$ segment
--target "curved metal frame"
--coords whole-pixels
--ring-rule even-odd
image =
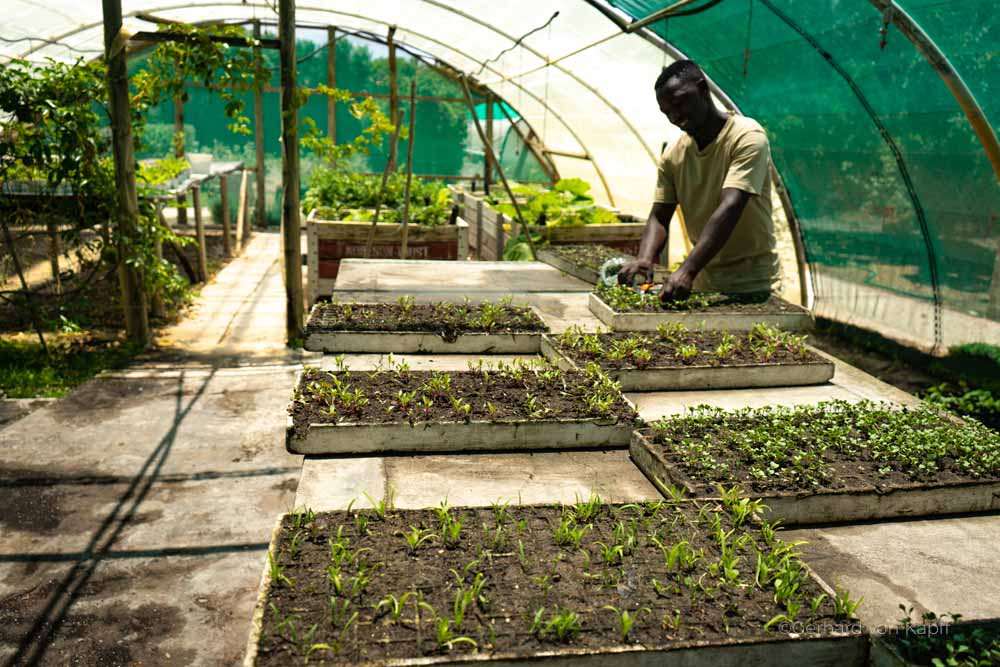
[[[510,83],[544,107],[566,130],[583,150],[601,181],[610,203],[614,207],[614,196],[598,161],[580,136],[564,118],[545,101],[537,95],[519,83]],[[340,11],[324,7],[300,6],[297,8],[302,11],[345,16],[383,26],[390,26],[389,22],[355,13]],[[428,35],[406,28],[406,32],[453,52],[470,61],[482,64],[479,59],[451,45]],[[198,8],[213,7],[238,7],[244,9],[260,8],[271,11],[271,6],[257,2],[220,1],[198,4]],[[173,4],[144,9],[125,15],[131,17],[141,13],[151,13],[182,10],[192,8],[189,4]],[[84,31],[97,28],[102,22],[96,22],[80,26],[55,38],[61,40]],[[25,57],[45,47],[40,46],[22,53],[19,57]],[[501,72],[487,65],[486,69],[498,76],[503,76]],[[478,19],[470,19],[461,12],[456,12],[464,18],[482,24]],[[611,107],[617,114],[622,115],[619,109]],[[503,96],[493,93],[500,100]],[[504,32],[497,33],[509,38]],[[243,17],[232,17],[241,21]],[[421,0],[427,2],[431,0]]]

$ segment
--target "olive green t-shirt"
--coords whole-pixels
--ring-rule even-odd
[[[750,292],[770,290],[779,276],[779,265],[774,238],[771,203],[772,187],[769,144],[764,130],[755,120],[731,114],[719,134],[704,150],[700,150],[693,138],[685,134],[665,150],[659,164],[654,202],[680,205],[687,234],[692,243],[697,242],[711,215],[720,204],[722,188],[734,188],[750,193],[750,198],[732,234],[723,248],[706,266],[696,279],[694,287],[700,291]]]

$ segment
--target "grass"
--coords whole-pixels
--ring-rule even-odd
[[[39,397],[58,398],[102,371],[122,367],[138,352],[138,348],[118,338],[101,338],[89,333],[80,332],[76,333],[48,334],[46,338],[50,353],[46,355],[39,342],[25,334],[0,338],[0,388],[9,398],[24,398]]]

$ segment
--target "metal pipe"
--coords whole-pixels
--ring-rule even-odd
[[[626,25],[623,29],[626,33],[631,33],[641,29],[659,20],[665,19],[678,10],[696,1],[697,0],[678,0],[678,2],[656,11],[641,19],[634,20]]]
[[[891,3],[893,24],[905,35],[922,54],[937,73],[965,114],[969,122],[980,141],[998,179],[1000,182],[1000,143],[994,130],[974,96],[947,57],[915,20],[898,3]],[[871,4],[884,12],[890,5],[889,0],[870,0]]]

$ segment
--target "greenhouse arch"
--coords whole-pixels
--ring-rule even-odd
[[[611,200],[624,211],[644,213],[660,147],[676,137],[649,99],[649,83],[668,59],[682,53],[699,62],[732,104],[762,123],[770,134],[774,164],[783,180],[800,232],[817,314],[873,329],[890,337],[937,352],[964,341],[1000,341],[1000,190],[996,176],[995,129],[1000,108],[1000,75],[995,67],[1000,21],[989,2],[938,3],[928,0],[795,3],[785,0],[664,2],[660,0],[540,1],[514,7],[477,0],[460,4],[429,0],[410,3],[371,0],[338,3],[334,9],[301,4],[297,19],[302,24],[327,25],[332,15],[345,28],[377,32],[398,23],[398,40],[451,64],[496,91],[535,128],[561,174],[606,182]],[[0,55],[63,58],[101,51],[100,7],[81,8],[61,0],[42,3],[14,0]],[[148,12],[184,22],[274,20],[269,4],[211,2],[164,6],[156,2],[126,2],[126,19]],[[958,80],[968,85],[968,99],[954,96],[954,86],[927,57],[908,25],[914,24],[948,60]],[[35,37],[45,44],[25,50],[22,42]],[[50,35],[36,34],[42,24]]]

